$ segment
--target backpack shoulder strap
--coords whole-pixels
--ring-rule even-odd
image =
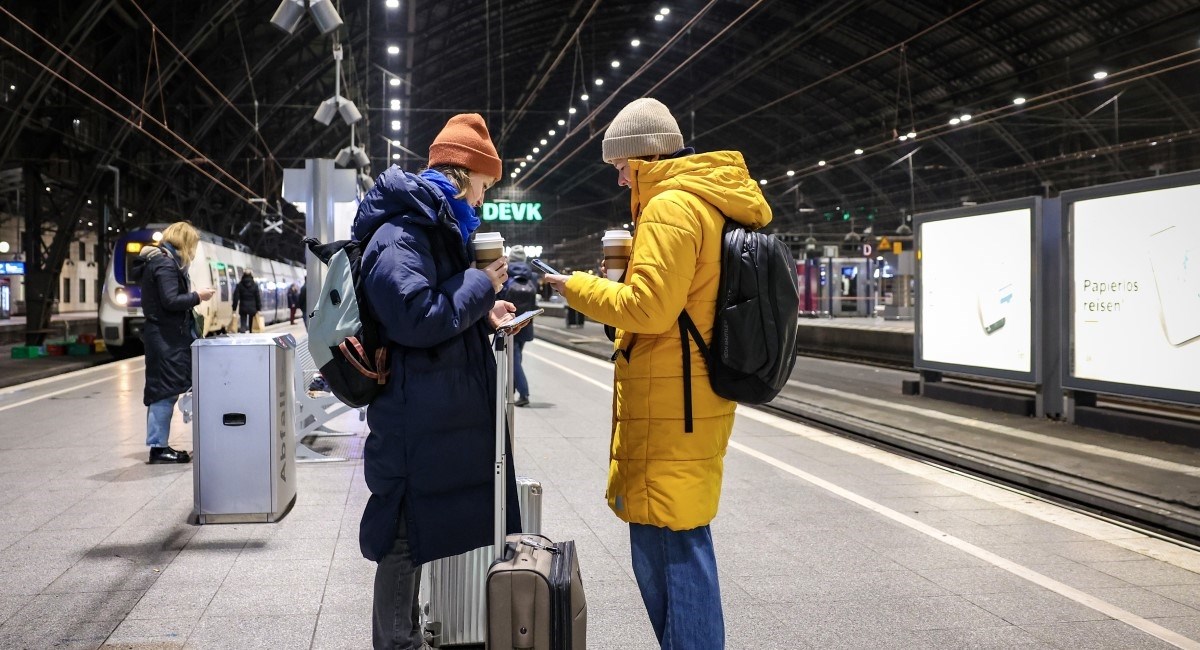
[[[685,428],[685,433],[691,433],[693,429],[690,340],[694,340],[702,355],[706,360],[709,355],[709,349],[696,326],[685,309],[680,315],[678,319],[682,352],[683,386],[683,393]]]

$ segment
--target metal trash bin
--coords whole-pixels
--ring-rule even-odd
[[[296,498],[295,452],[293,438],[295,400],[293,374],[296,340],[289,334],[241,334],[231,337],[200,339],[192,344],[194,483],[194,512],[198,523],[274,522],[283,517]]]

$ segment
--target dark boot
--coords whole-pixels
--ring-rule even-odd
[[[188,463],[191,459],[189,453],[185,451],[176,450],[169,447],[153,447],[150,449],[149,460],[149,464],[184,463]]]

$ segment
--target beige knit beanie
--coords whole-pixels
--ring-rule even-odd
[[[625,106],[616,116],[606,131],[602,144],[602,155],[605,162],[610,163],[614,160],[646,156],[670,154],[684,148],[684,140],[677,122],[665,105],[653,98],[640,98]]]

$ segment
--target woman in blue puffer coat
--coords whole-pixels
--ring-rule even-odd
[[[490,342],[495,327],[512,318],[513,304],[495,299],[507,276],[507,259],[502,257],[484,268],[476,268],[468,239],[480,223],[474,209],[501,173],[501,163],[481,116],[469,114],[452,117],[430,147],[429,168],[415,175],[393,166],[381,174],[361,204],[351,232],[354,239],[365,242],[362,271],[369,304],[389,345],[390,379],[368,409],[369,434],[364,453],[364,476],[372,494],[363,514],[359,542],[364,556],[379,563],[374,586],[373,639],[375,648],[421,648],[423,641],[416,608],[421,564],[491,544],[493,535],[496,366]],[[507,530],[520,531],[515,482],[510,459]]]

